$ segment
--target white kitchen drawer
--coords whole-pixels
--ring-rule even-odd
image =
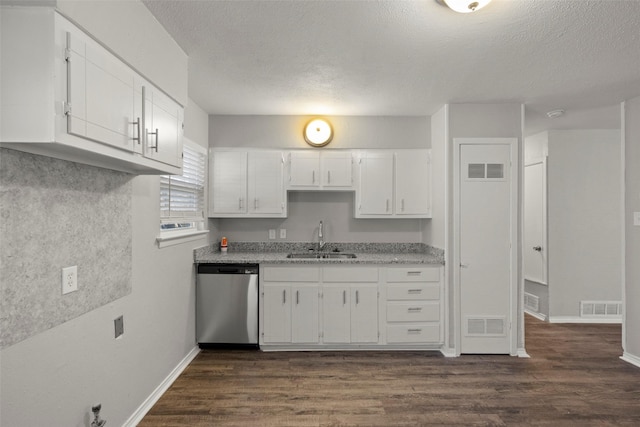
[[[440,321],[440,306],[438,302],[429,302],[418,301],[414,302],[387,302],[387,322],[412,322],[435,321]]]
[[[440,279],[440,268],[434,267],[404,267],[402,268],[387,268],[387,282],[438,282]]]
[[[342,283],[352,283],[363,282],[378,283],[378,268],[374,267],[358,267],[345,266],[341,267],[323,267],[323,282]]]
[[[387,334],[387,344],[406,343],[441,343],[440,332],[440,323],[430,323],[428,324],[414,324],[392,325],[388,325],[386,330]]]
[[[265,267],[262,274],[262,280],[266,282],[319,282],[320,278],[320,271],[319,267],[311,266],[306,267]]]
[[[437,283],[418,283],[406,284],[391,283],[387,287],[387,300],[440,300],[440,285]]]

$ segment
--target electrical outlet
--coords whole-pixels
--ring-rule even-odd
[[[286,229],[280,229],[280,239],[285,239],[286,237]]]
[[[633,215],[633,220],[634,226],[640,226],[640,212],[634,212]]]
[[[269,229],[269,239],[275,239],[276,237],[276,230],[274,229]]]
[[[67,267],[62,269],[62,295],[67,294],[71,292],[77,291],[78,287],[77,276],[77,266]]]
[[[118,318],[114,319],[115,337],[116,338],[120,337],[124,333],[123,320],[123,316],[119,316]]]

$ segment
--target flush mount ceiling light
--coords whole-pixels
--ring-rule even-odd
[[[547,112],[546,114],[548,118],[553,118],[551,119],[557,118],[565,114],[565,110],[561,109],[558,109]]]
[[[460,13],[470,13],[478,10],[486,6],[492,0],[443,0],[446,5],[453,10]]]
[[[327,145],[332,140],[333,134],[333,130],[328,120],[316,118],[306,124],[303,133],[305,141],[312,146],[317,147],[321,147]]]

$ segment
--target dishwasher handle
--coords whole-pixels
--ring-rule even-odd
[[[254,264],[199,264],[197,270],[198,274],[258,274],[258,266]]]

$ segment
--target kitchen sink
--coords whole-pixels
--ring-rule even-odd
[[[309,253],[291,253],[287,255],[287,258],[294,259],[352,259],[356,258],[356,255],[352,253],[335,253],[337,252],[329,253],[323,253],[311,252]]]

